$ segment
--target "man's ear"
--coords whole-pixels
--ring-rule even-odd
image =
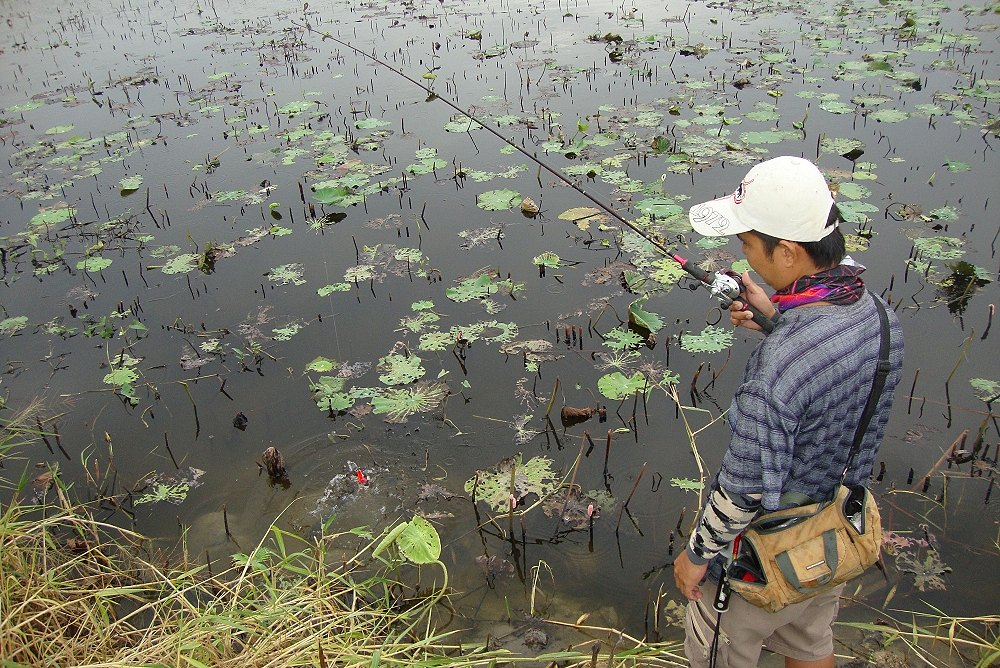
[[[782,266],[787,268],[795,265],[799,260],[804,251],[800,245],[794,242],[786,240],[781,240],[775,250],[774,259]]]

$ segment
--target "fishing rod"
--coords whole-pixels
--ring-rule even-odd
[[[742,305],[741,309],[752,313],[752,320],[765,332],[770,333],[774,327],[774,321],[740,297],[745,285],[736,272],[714,272],[705,270],[666,247],[661,240],[626,219],[606,204],[579,186],[560,172],[543,161],[451,101],[378,57],[362,50],[328,32],[316,30],[308,25],[302,25],[292,21],[295,26],[320,35],[324,41],[328,39],[358,54],[366,57],[405,79],[428,94],[428,101],[436,99],[446,104],[457,112],[485,129],[570,187],[632,231],[650,243],[665,255],[678,263],[682,269],[694,278],[727,308],[738,299]]]

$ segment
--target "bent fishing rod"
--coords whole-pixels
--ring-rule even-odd
[[[744,287],[742,280],[733,272],[714,272],[705,270],[666,247],[662,241],[626,219],[609,206],[579,186],[563,174],[500,133],[446,97],[442,96],[382,59],[330,34],[292,21],[293,25],[319,35],[371,60],[377,64],[402,77],[428,94],[428,100],[436,99],[446,104],[455,111],[483,128],[576,191],[627,228],[646,240],[665,255],[678,263],[682,269],[708,289],[711,295],[720,301],[725,309],[740,299],[741,310],[750,311],[753,321],[767,334],[775,328],[773,321],[741,297]]]

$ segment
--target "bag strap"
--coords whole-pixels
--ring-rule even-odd
[[[870,295],[876,305],[880,320],[880,339],[879,358],[874,376],[874,380],[858,425],[847,461],[844,470],[841,475],[840,484],[842,485],[860,449],[861,444],[884,388],[886,379],[890,370],[889,355],[889,326],[888,317],[884,306],[879,298],[869,291]]]

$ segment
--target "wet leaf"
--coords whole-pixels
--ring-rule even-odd
[[[53,207],[43,209],[33,216],[29,222],[30,226],[55,224],[65,221],[76,214],[76,209],[65,204],[61,204]]]
[[[154,503],[164,501],[177,505],[184,501],[190,488],[187,484],[182,482],[168,485],[160,483],[154,485],[153,490],[137,497],[134,502],[137,505],[148,503]]]
[[[304,273],[304,267],[299,263],[291,263],[271,269],[266,275],[269,281],[281,285],[286,285],[291,283],[295,285],[303,285],[306,281],[302,277]]]
[[[657,314],[643,310],[641,307],[645,300],[638,300],[629,305],[630,323],[640,326],[653,333],[659,331],[663,326],[663,322]]]
[[[646,379],[642,372],[637,371],[630,376],[626,376],[620,372],[617,371],[603,376],[598,380],[598,389],[602,394],[610,399],[618,401],[622,400],[644,389],[646,385]]]
[[[143,177],[140,175],[133,175],[124,178],[119,181],[120,193],[123,196],[134,192],[143,184]]]
[[[647,215],[652,215],[660,218],[664,218],[684,213],[684,208],[676,203],[671,198],[651,198],[642,200],[636,203],[634,208]]]
[[[565,211],[558,216],[561,220],[568,220],[574,223],[582,230],[586,230],[592,225],[599,225],[608,221],[608,215],[599,209],[591,207],[577,207]]]
[[[440,538],[435,528],[426,520],[418,515],[408,522],[396,538],[395,542],[402,556],[415,564],[428,564],[437,562],[440,558],[441,550]]]
[[[880,109],[873,113],[869,114],[869,117],[877,121],[887,123],[896,123],[905,120],[909,117],[909,114],[903,111],[894,109],[890,109]]]
[[[438,381],[420,381],[410,388],[390,389],[378,396],[373,397],[371,402],[374,414],[385,415],[386,422],[397,423],[403,422],[411,415],[422,412],[427,412],[437,408],[448,394],[448,387],[446,383]]]
[[[630,330],[620,329],[614,329],[606,333],[602,344],[614,350],[623,350],[640,346],[643,342],[643,338],[638,334]]]
[[[494,284],[490,276],[486,275],[481,275],[477,277],[464,280],[456,287],[448,288],[444,291],[447,298],[457,302],[466,302],[475,299],[483,299],[499,290],[498,286]]]
[[[532,259],[532,263],[538,266],[541,266],[553,268],[559,268],[561,265],[561,261],[558,255],[548,251],[540,255],[536,256]]]
[[[97,256],[93,256],[77,262],[76,267],[77,269],[91,272],[99,272],[106,268],[112,264],[112,259]]]
[[[934,237],[926,237],[918,238],[913,241],[914,246],[920,253],[922,258],[928,259],[945,260],[957,259],[963,256],[965,252],[963,247],[964,243],[961,239],[943,236],[938,236]]]
[[[13,335],[25,328],[28,322],[28,316],[17,316],[15,317],[10,317],[0,321],[0,334]]]
[[[724,350],[732,345],[733,334],[731,330],[709,325],[702,330],[700,334],[696,335],[686,333],[681,336],[680,347],[689,352],[705,352],[712,353]]]
[[[186,273],[198,268],[200,257],[198,254],[183,254],[175,257],[168,261],[160,270],[165,274],[171,274]]]
[[[395,352],[380,358],[378,368],[380,381],[388,385],[404,385],[419,379],[427,372],[421,365],[421,358],[415,355],[404,356]]]
[[[328,296],[336,292],[349,292],[351,289],[351,284],[344,282],[327,285],[322,287],[317,290],[317,294],[322,297]]]
[[[921,591],[946,590],[947,586],[942,576],[952,572],[951,568],[943,563],[938,552],[932,549],[927,551],[923,558],[908,552],[902,552],[896,555],[896,564],[900,571],[913,574],[915,586]]]
[[[489,211],[498,211],[507,210],[511,208],[521,200],[521,195],[516,191],[508,189],[501,189],[483,192],[477,198],[477,206],[482,209]]]
[[[698,492],[702,490],[704,486],[701,481],[688,478],[671,478],[670,485],[685,491],[691,491]]]
[[[127,385],[134,383],[139,377],[138,373],[129,368],[120,368],[108,373],[103,379],[105,384],[121,387]]]
[[[993,380],[981,378],[971,378],[969,381],[975,392],[977,397],[985,402],[992,402],[1000,398],[1000,382]],[[2,323],[0,323],[0,330],[2,330]]]
[[[583,492],[579,487],[573,487],[566,494],[560,493],[548,497],[543,504],[543,509],[546,515],[552,517],[559,517],[561,521],[574,529],[585,529],[603,513],[609,513],[615,507],[615,498],[605,489]]]
[[[469,497],[487,504],[494,512],[505,514],[511,510],[510,497],[513,496],[518,505],[529,495],[545,497],[557,490],[559,484],[550,459],[538,455],[523,463],[519,453],[513,457],[505,459],[490,469],[478,470],[475,475],[465,483],[464,488]],[[514,473],[512,489],[511,478],[512,469]]]

